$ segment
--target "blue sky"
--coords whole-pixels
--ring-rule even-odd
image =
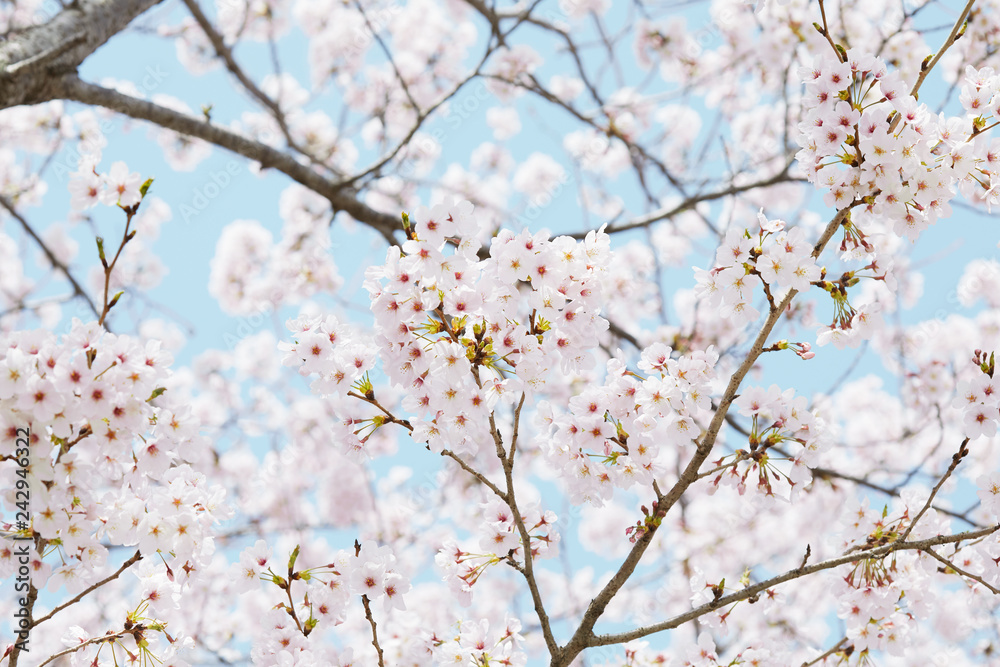
[[[165,281],[148,295],[163,310],[142,308],[134,301],[119,309],[175,321],[188,335],[188,344],[176,355],[175,366],[187,364],[205,349],[229,349],[233,338],[273,326],[277,338],[285,338],[284,319],[295,314],[291,308],[256,319],[225,316],[207,290],[209,267],[222,228],[236,219],[257,219],[278,236],[281,228],[277,198],[290,181],[281,173],[252,174],[243,160],[219,148],[192,173],[172,172],[142,123],[134,123],[126,134],[117,122],[100,166],[105,171],[115,160],[125,160],[131,169],[155,180],[151,193],[171,203],[175,217],[164,225],[153,248],[169,269]],[[191,76],[178,64],[173,43],[154,35],[134,32],[117,36],[83,65],[82,78],[96,82],[108,76],[137,83],[154,82],[148,93],[166,93],[182,99],[195,109],[211,103],[215,118],[230,119],[253,106],[221,68],[201,76]],[[953,292],[963,266],[973,257],[997,257],[996,218],[957,207],[952,217],[927,230],[913,251],[914,262],[924,264],[925,291],[917,307],[903,314],[904,322],[956,312],[971,314],[954,300]],[[359,290],[365,265],[384,258],[385,242],[362,225],[350,232],[340,219],[334,224],[334,252],[344,286],[339,297],[363,306],[365,294]],[[767,356],[764,375],[752,383],[794,385],[800,393],[824,390],[854,356],[824,351],[808,363],[790,354]],[[519,161],[536,151],[548,152],[565,165],[567,159],[558,139],[545,128],[563,128],[566,116],[547,109],[535,98],[521,97],[516,103],[524,130],[507,144]],[[453,160],[467,166],[470,150],[492,134],[484,122],[488,104],[482,104],[455,128],[438,119],[435,126],[449,129],[443,141],[443,166]],[[22,211],[38,230],[67,219],[69,209],[65,178],[48,178],[50,190],[42,207]],[[535,224],[559,231],[580,231],[579,216],[574,187],[563,190]],[[305,44],[294,32],[279,43],[282,68],[308,87]],[[98,261],[92,231],[85,225],[77,225],[72,232],[81,247],[73,266],[79,279]],[[272,70],[266,45],[238,47],[235,54],[247,72],[259,79]],[[125,217],[112,209],[100,207],[91,211],[109,244],[119,235]],[[145,26],[178,22],[187,12],[177,3],[167,3],[144,16],[138,23]],[[693,31],[705,34],[708,48],[715,45],[711,24],[698,5],[686,8]],[[226,172],[232,181],[187,220],[181,215],[182,205],[194,205]],[[694,286],[690,269],[665,271],[664,278],[670,288]],[[634,180],[626,174],[618,178],[619,194],[637,207],[640,201]],[[888,378],[871,352],[859,362],[857,373],[875,372]],[[924,89],[923,99],[934,100],[945,88],[934,78]],[[637,83],[646,74],[635,69],[629,47],[620,54]],[[561,71],[564,61],[555,60],[542,68],[540,80]],[[549,56],[537,32],[526,31],[527,41]],[[321,99],[313,105],[334,114],[338,100]],[[132,323],[125,317],[111,320],[117,331],[128,331]],[[405,460],[379,462],[374,468],[381,473]],[[367,164],[376,156],[363,150],[359,164]],[[813,210],[829,217],[816,195]],[[623,17],[611,17],[612,27],[621,28]],[[541,11],[560,11],[551,1]],[[935,46],[942,35],[936,33],[927,40]],[[594,36],[589,21],[582,37]],[[601,54],[590,53],[588,61],[596,64]],[[635,232],[616,241],[645,236]],[[332,298],[319,298],[320,303],[333,304]],[[480,40],[487,35],[480,22]],[[53,286],[50,293],[64,293]]]

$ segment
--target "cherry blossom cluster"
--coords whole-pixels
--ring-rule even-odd
[[[758,283],[763,283],[772,306],[775,298],[770,289],[805,291],[821,275],[812,255],[813,248],[800,226],[785,230],[785,222],[781,220],[768,220],[762,211],[758,214],[759,229],[753,231],[739,227],[731,227],[717,251],[715,268],[709,271],[695,268],[695,277],[698,283],[697,293],[710,308],[719,309],[721,316],[732,321],[735,326],[742,326],[755,322],[761,313],[753,306],[754,289]]]
[[[981,350],[975,350],[973,361],[979,371],[970,379],[962,380],[959,384],[953,406],[963,410],[963,420],[964,434],[971,439],[982,437],[993,437],[997,432],[997,426],[1000,419],[1000,386],[994,379],[995,365],[994,356],[991,352],[988,358]]]
[[[992,473],[981,475],[976,479],[976,484],[979,488],[977,494],[983,507],[987,514],[995,518],[1000,516],[1000,472],[992,472]],[[1000,553],[991,553],[990,558],[993,562],[995,566],[1000,567],[1000,560],[994,560],[995,556],[1000,554]],[[994,544],[992,551],[996,552],[1000,552],[1000,545]]]
[[[280,202],[281,216],[285,222],[279,241],[257,220],[236,220],[227,225],[219,239],[209,278],[209,290],[225,311],[234,314],[248,314],[273,311],[286,304],[297,303],[320,292],[332,293],[340,288],[342,281],[330,253],[331,242],[327,225],[320,222],[329,214],[329,205],[313,193],[299,186],[291,186],[282,193]]]
[[[493,61],[493,69],[492,73],[495,79],[490,79],[487,85],[494,94],[503,101],[508,101],[523,93],[523,89],[519,88],[516,84],[526,85],[530,83],[530,76],[543,62],[541,56],[531,47],[525,44],[520,44],[510,47],[502,47]]]
[[[940,217],[950,216],[949,202],[959,188],[969,197],[997,203],[1000,160],[997,143],[983,134],[991,114],[996,114],[996,78],[991,67],[978,70],[969,67],[962,95],[968,118],[938,118],[908,93],[899,72],[889,72],[881,58],[849,50],[844,62],[832,56],[819,57],[812,68],[803,68],[802,75],[806,82],[805,115],[799,126],[800,161],[810,167],[806,170],[811,181],[828,190],[825,203],[840,210],[857,201],[864,204],[863,212],[888,225],[895,234],[914,240]]]
[[[500,665],[512,667],[522,667],[527,664],[527,656],[524,650],[524,637],[520,634],[521,623],[517,618],[507,614],[504,625],[491,627],[488,619],[481,619],[477,622],[460,622],[455,636],[446,638],[433,634],[428,641],[433,665]]]
[[[214,524],[232,512],[223,503],[224,489],[211,484],[188,463],[200,460],[207,444],[188,408],[171,401],[164,388],[170,384],[169,365],[173,359],[155,340],[144,344],[134,338],[108,333],[95,322],[74,321],[70,332],[60,337],[46,331],[23,331],[0,337],[0,431],[6,434],[0,447],[3,504],[14,508],[14,429],[31,428],[29,455],[17,461],[37,483],[30,496],[32,522],[27,531],[41,548],[32,552],[32,583],[36,588],[77,594],[107,574],[110,547],[135,547],[142,557],[163,565],[147,572],[147,594],[166,576],[179,590],[214,554]],[[0,577],[10,576],[17,568],[8,542],[0,550]],[[179,605],[177,596],[167,596],[167,610]],[[138,624],[146,605],[139,605],[132,614]],[[5,533],[14,528],[4,524]]]
[[[875,248],[860,229],[848,219],[843,223],[844,237],[841,248],[862,246],[871,253],[869,263],[861,268],[845,272],[835,280],[828,279],[826,271],[816,265],[812,246],[800,226],[786,230],[784,221],[767,219],[761,210],[758,214],[758,228],[756,232],[738,227],[731,228],[716,253],[716,267],[708,271],[695,267],[696,294],[709,306],[737,328],[758,320],[760,313],[753,304],[754,289],[760,279],[769,305],[774,308],[789,288],[801,292],[814,285],[828,292],[834,305],[832,322],[819,328],[815,342],[820,346],[831,342],[839,349],[849,346],[855,347],[875,334],[881,321],[881,304],[876,301],[855,307],[850,303],[849,290],[863,279],[881,282],[894,292],[896,285],[890,262],[888,268],[884,268],[875,257]],[[776,349],[791,349],[804,360],[814,357],[809,343],[789,343],[783,340]]]
[[[452,592],[464,607],[472,603],[472,588],[486,569],[500,563],[507,562],[524,564],[524,543],[517,523],[509,506],[502,499],[494,498],[482,505],[484,522],[480,525],[479,552],[464,551],[455,541],[446,541],[435,557],[435,561],[445,573],[444,578]],[[519,518],[528,535],[532,560],[558,556],[559,533],[555,531],[556,515],[550,511],[543,511],[537,507],[529,507]]]
[[[845,634],[860,655],[866,656],[875,651],[884,651],[900,658],[910,644],[919,620],[928,618],[933,613],[936,596],[927,580],[937,572],[938,561],[925,556],[919,557],[911,552],[884,558],[861,559],[845,567],[846,574],[834,580],[834,594],[838,602],[837,614],[845,623]],[[891,508],[887,505],[880,511],[870,508],[867,498],[845,513],[840,538],[849,551],[877,547],[896,541],[905,533],[912,534],[913,539],[948,532],[948,520],[933,510],[918,523],[914,524],[913,519],[926,500],[926,494],[905,490]]]
[[[775,384],[766,390],[762,387],[747,387],[733,402],[740,415],[751,418],[747,449],[739,448],[732,454],[716,460],[718,475],[712,479],[713,491],[721,485],[733,487],[742,495],[749,489],[754,494],[771,499],[778,498],[790,500],[796,486],[800,488],[812,479],[810,469],[818,464],[818,459],[826,444],[823,422],[808,409],[808,399],[804,396],[796,397],[793,389],[782,390]]]
[[[702,51],[701,47],[683,17],[677,17],[660,23],[653,23],[645,19],[640,19],[636,27],[636,36],[633,48],[638,63],[645,69],[649,69],[654,63],[654,57],[659,61],[661,74],[666,81],[685,81],[697,75],[704,63],[699,57]]]
[[[711,413],[711,385],[718,356],[714,348],[679,355],[664,343],[654,343],[642,352],[638,367],[648,374],[645,378],[630,370],[618,359],[608,360],[606,381],[601,385],[588,387],[569,400],[567,414],[557,414],[550,403],[539,405],[542,427],[538,437],[545,458],[565,483],[567,492],[574,503],[586,501],[599,505],[611,499],[615,488],[626,490],[637,484],[648,485],[664,473],[669,462],[676,461],[678,449],[691,444],[701,431],[700,423]]]
[[[344,623],[351,600],[358,596],[363,598],[365,607],[381,599],[385,611],[405,609],[403,597],[411,588],[410,580],[396,569],[397,559],[388,545],[378,546],[373,540],[357,545],[353,554],[343,550],[337,552],[330,563],[319,566],[295,570],[300,548],[295,546],[287,562],[287,568],[275,569],[272,551],[264,540],[259,540],[240,554],[239,561],[231,566],[230,577],[241,593],[257,589],[260,581],[270,582],[280,589],[283,600],[269,610],[251,652],[253,663],[261,665],[337,665],[339,660],[350,660],[349,652],[338,653],[331,647],[316,641],[316,637],[329,628]],[[301,596],[301,602],[292,603]]]
[[[126,163],[122,161],[114,162],[107,173],[99,174],[95,168],[101,156],[90,154],[81,160],[78,170],[71,175],[68,186],[71,197],[70,204],[75,210],[82,211],[93,207],[100,203],[110,206],[119,205],[123,207],[135,206],[142,200],[141,188],[143,181],[139,173],[130,171]]]
[[[71,656],[71,664],[79,665],[111,664],[144,664],[159,663],[181,665],[187,664],[180,656],[195,646],[195,640],[189,636],[179,636],[174,628],[166,629],[170,624],[162,620],[167,614],[176,614],[181,607],[182,587],[166,573],[152,571],[157,567],[136,568],[135,574],[142,580],[141,599],[136,606],[125,613],[121,630],[114,632],[110,630],[102,636],[95,637],[80,625],[71,626],[61,638],[63,645],[76,650]]]
[[[375,322],[374,340],[351,334],[334,317],[298,319],[289,323],[296,339],[281,346],[287,352],[283,362],[305,375],[317,374],[313,387],[318,394],[352,394],[363,401],[376,401],[374,387],[366,374],[379,358],[382,371],[393,386],[407,390],[401,407],[410,415],[405,421],[417,441],[426,442],[432,451],[477,454],[485,442],[492,442],[490,414],[498,403],[515,403],[519,395],[529,396],[545,389],[547,376],[553,369],[568,373],[591,365],[589,350],[597,346],[599,335],[608,325],[598,314],[603,292],[603,267],[607,264],[609,240],[605,234],[592,231],[582,243],[564,236],[549,240],[547,232],[512,232],[504,229],[493,239],[488,259],[479,260],[479,226],[468,202],[453,202],[415,211],[408,241],[388,251],[386,264],[368,269],[365,285],[370,294]],[[399,417],[341,414],[344,425],[336,440],[348,451],[361,452],[371,431]]]
[[[880,272],[878,262],[874,261],[861,269],[845,272],[836,280],[828,280],[824,271],[815,284],[829,294],[833,303],[833,315],[832,322],[819,328],[816,339],[817,345],[822,346],[831,343],[838,349],[858,346],[865,340],[871,339],[879,330],[882,320],[882,304],[877,301],[856,306],[852,305],[849,296],[849,288],[854,287],[863,279],[883,282],[892,290],[895,285],[893,275],[889,269]]]

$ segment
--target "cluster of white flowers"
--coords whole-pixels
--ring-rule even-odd
[[[592,231],[582,243],[567,237],[549,239],[547,232],[515,233],[503,229],[493,241],[488,259],[479,260],[478,225],[469,202],[453,202],[415,211],[410,241],[388,250],[386,264],[369,269],[365,285],[371,296],[375,325],[374,340],[346,330],[334,317],[299,319],[288,323],[296,339],[281,346],[286,352],[284,362],[306,375],[318,375],[313,387],[318,394],[365,394],[366,373],[375,366],[376,357],[390,384],[407,390],[402,405],[415,439],[428,444],[432,451],[474,454],[491,439],[489,414],[498,402],[515,403],[522,394],[528,397],[543,389],[553,368],[568,373],[591,365],[591,352],[608,323],[598,315],[603,292],[603,268],[607,263],[609,240],[605,234]],[[345,413],[337,441],[348,451],[363,452],[365,439],[356,424],[382,425],[360,415]]]
[[[465,607],[472,603],[473,586],[486,569],[510,558],[523,565],[525,557],[522,538],[511,508],[502,500],[495,498],[481,505],[484,522],[480,526],[479,552],[467,551],[451,540],[444,543],[435,557],[436,564],[444,571],[444,579],[457,600]],[[538,506],[525,509],[519,518],[529,536],[529,549],[532,560],[557,557],[560,537],[554,526],[558,518],[552,511],[542,511]]]
[[[793,389],[782,390],[774,384],[768,389],[748,386],[733,403],[739,414],[752,419],[748,449],[738,449],[735,454],[721,458],[715,463],[723,468],[713,480],[714,488],[720,485],[733,487],[742,495],[748,490],[769,499],[778,498],[789,500],[796,487],[801,488],[813,479],[810,469],[818,464],[819,455],[828,443],[823,422],[808,409],[808,399],[804,396],[796,397]],[[747,484],[750,475],[756,476],[755,483]]]
[[[403,597],[412,587],[408,578],[397,571],[397,560],[390,547],[370,541],[360,545],[355,554],[342,550],[337,552],[328,564],[294,570],[299,551],[297,546],[287,564],[278,564],[275,572],[272,551],[264,540],[258,540],[253,546],[245,549],[230,570],[230,579],[234,581],[240,593],[258,589],[261,580],[269,582],[281,589],[281,599],[303,601],[290,605],[282,601],[269,611],[254,642],[250,656],[256,665],[337,665],[351,657],[350,651],[339,653],[330,646],[316,640],[318,636],[331,627],[344,622],[350,602],[356,596],[365,596],[366,603],[381,600],[385,611],[405,609]]]
[[[27,469],[30,480],[31,521],[26,530],[44,545],[43,555],[32,549],[32,585],[75,595],[107,575],[109,546],[136,547],[143,558],[160,564],[145,570],[142,579],[146,601],[157,612],[175,611],[180,605],[177,591],[209,563],[214,551],[215,523],[231,515],[231,509],[223,504],[224,488],[211,484],[188,463],[201,462],[208,445],[189,409],[164,394],[172,359],[155,340],[144,345],[134,338],[109,333],[95,323],[75,320],[69,333],[60,337],[45,331],[24,331],[0,337],[0,403],[0,457],[15,458],[16,429],[28,429],[31,434],[27,455],[18,459],[20,468],[0,467],[4,503],[14,508],[17,469]],[[18,565],[9,541],[0,546],[0,578],[14,575]],[[4,531],[13,531],[15,526],[3,523]]]
[[[983,372],[975,374],[971,379],[963,380],[959,383],[953,404],[955,408],[963,409],[963,422],[965,435],[972,439],[983,436],[992,437],[997,433],[997,426],[1000,419],[1000,384],[994,380],[993,373],[995,368],[992,355],[988,361],[981,352],[977,351],[975,361]]]
[[[698,283],[698,295],[705,300],[707,306],[719,309],[722,316],[731,319],[736,327],[753,323],[761,314],[753,305],[754,289],[760,280],[769,288],[777,290],[792,289],[804,291],[821,276],[812,253],[813,248],[799,226],[785,231],[785,222],[781,220],[768,220],[762,211],[758,214],[759,228],[756,232],[738,227],[731,228],[717,251],[715,268],[709,271],[695,268],[695,277]],[[771,299],[780,298],[775,293]]]
[[[616,359],[608,361],[606,381],[602,385],[589,387],[569,400],[568,414],[556,414],[549,403],[539,405],[542,427],[538,436],[545,457],[564,483],[572,502],[587,500],[597,505],[611,499],[615,488],[628,489],[635,485],[648,485],[667,469],[667,463],[676,460],[677,449],[689,444],[701,433],[699,423],[711,413],[710,388],[718,355],[714,348],[680,355],[663,343],[655,343],[642,352],[639,368],[649,374],[643,379]]]

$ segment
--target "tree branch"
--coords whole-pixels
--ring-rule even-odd
[[[757,189],[790,182],[806,182],[805,178],[793,177],[789,176],[789,171],[793,163],[789,162],[779,173],[772,176],[741,185],[731,185],[723,189],[698,195],[693,195],[686,198],[678,204],[669,207],[665,207],[617,225],[610,225],[605,229],[605,233],[612,233],[645,227],[662,220],[669,219],[685,211],[692,209],[698,204]],[[588,232],[569,234],[572,238],[583,239]]]
[[[0,194],[0,206],[7,210],[10,215],[19,222],[25,231],[38,245],[54,268],[58,269],[67,278],[74,290],[74,296],[82,297],[96,317],[100,317],[100,313],[89,295],[70,272],[68,267],[58,259],[47,245],[37,234],[27,221],[16,209],[13,203],[6,197]]]
[[[106,88],[82,81],[76,75],[64,75],[51,86],[59,98],[103,107],[133,118],[145,120],[176,132],[198,138],[260,163],[263,168],[274,168],[306,187],[329,200],[334,209],[346,212],[358,221],[375,229],[392,245],[398,244],[392,233],[401,227],[401,222],[394,216],[374,210],[356,198],[356,192],[338,186],[328,179],[285,153],[201,118],[191,116]]]
[[[113,36],[127,27],[132,20],[161,0],[78,0],[69,5],[45,24],[31,27],[0,42],[0,109],[29,104],[35,104],[59,98],[59,78],[53,75],[59,73],[74,72],[84,60]]]
[[[37,626],[53,617],[58,612],[74,604],[98,588],[117,578],[127,569],[143,558],[141,554],[138,550],[132,556],[121,565],[117,571],[105,578],[89,587],[70,600],[56,607],[46,615],[34,621],[33,627]]]
[[[612,635],[591,636],[587,645],[591,647],[623,643],[659,632],[677,627],[715,610],[752,597],[776,585],[846,564],[874,558],[881,558],[894,552],[910,550],[925,551],[936,545],[954,543],[986,536],[1000,530],[1000,524],[986,528],[950,535],[941,535],[914,542],[897,541],[875,548],[823,561],[813,565],[794,569],[729,595],[724,596],[660,623],[626,632]]]
[[[948,568],[963,576],[973,580],[981,584],[996,595],[1000,595],[1000,590],[988,583],[980,576],[969,572],[959,567],[949,560],[941,556],[932,549],[928,548],[923,551],[941,562]]]
[[[231,48],[227,46],[222,36],[214,27],[199,6],[197,0],[182,0],[197,23],[211,43],[218,57],[222,59],[228,69],[250,95],[268,109],[278,125],[289,147],[306,157],[309,161],[318,166],[329,169],[321,160],[296,142],[292,136],[284,112],[278,103],[262,91],[245,73],[235,60]]]
[[[700,467],[709,456],[731,403],[735,400],[739,386],[758,358],[770,333],[797,293],[793,288],[788,293],[778,307],[772,308],[765,323],[739,368],[732,376],[713,418],[694,455],[673,487],[664,494],[658,493],[658,514],[667,512],[698,478]],[[657,532],[655,525],[639,538],[617,572],[592,601],[572,638],[552,662],[553,667],[561,667],[567,665],[581,652],[589,646],[593,628],[609,603],[627,581]],[[814,248],[812,256],[817,259],[856,203],[835,214]]]
[[[968,0],[968,1],[945,41],[927,65],[922,67],[917,79],[910,93],[914,98],[918,98],[919,90],[927,76],[939,61],[950,46],[954,44],[964,33],[964,24],[976,0]]]

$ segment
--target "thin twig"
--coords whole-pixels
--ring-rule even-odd
[[[900,540],[864,551],[837,557],[808,566],[791,570],[731,594],[723,596],[663,622],[622,633],[598,636],[592,635],[587,638],[587,646],[592,647],[623,643],[680,626],[694,619],[731,604],[747,599],[779,584],[843,565],[864,560],[882,558],[894,552],[911,550],[924,551],[931,547],[943,544],[952,544],[993,534],[1000,530],[1000,524],[991,527],[950,535],[941,535],[914,542],[904,542]]]
[[[123,629],[115,633],[111,633],[98,637],[94,637],[72,647],[52,655],[37,667],[43,667],[48,664],[59,658],[76,652],[90,645],[113,641],[121,638],[131,633],[131,631]]]
[[[105,578],[89,587],[70,600],[56,607],[46,615],[34,621],[33,626],[35,627],[48,620],[60,611],[74,604],[95,590],[120,576],[124,571],[143,558],[138,549],[134,554],[119,567],[117,571]]]
[[[376,623],[370,608],[370,602],[367,595],[362,595],[362,601],[364,606],[366,618],[368,621],[372,629],[372,644],[377,651],[379,667],[384,667],[383,652],[378,640]]]
[[[96,317],[101,316],[94,302],[72,274],[67,266],[57,258],[53,252],[37,234],[28,222],[16,209],[13,203],[6,197],[0,194],[0,205],[10,213],[21,225],[25,231],[38,245],[46,256],[50,263],[64,275],[73,287],[74,295],[82,297]]]
[[[969,572],[959,567],[949,560],[941,556],[932,549],[929,548],[923,551],[930,555],[950,568],[959,574],[975,581],[981,584],[996,595],[1000,595],[1000,590],[988,583],[980,576]]]
[[[922,67],[917,79],[910,93],[914,98],[918,97],[919,89],[930,72],[940,60],[949,47],[954,44],[960,36],[964,24],[976,0],[969,0],[953,26],[948,36],[926,67]]]
[[[832,647],[822,654],[813,660],[802,663],[802,667],[810,667],[823,661],[828,657],[838,652],[848,639],[847,637],[844,637]]]
[[[917,523],[931,506],[934,498],[942,486],[951,475],[963,459],[969,452],[967,446],[970,440],[967,436],[962,442],[957,453],[953,456],[952,461],[948,468],[931,492],[925,503],[918,513],[912,520],[900,537],[898,541],[905,541],[913,530]]]

